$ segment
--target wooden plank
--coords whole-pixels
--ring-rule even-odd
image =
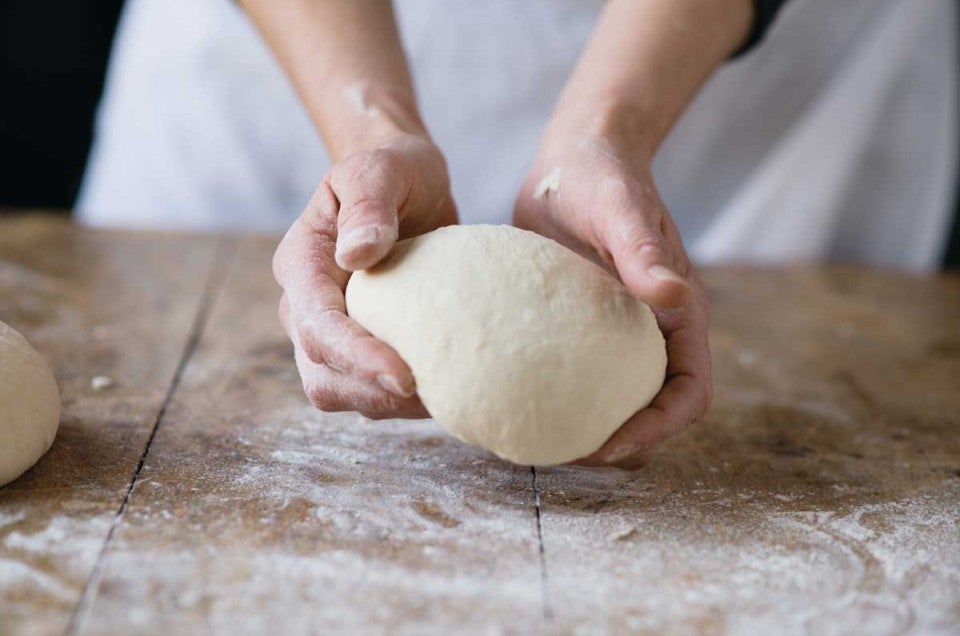
[[[277,293],[269,274],[270,239],[242,240],[202,334],[169,402],[125,507],[121,508],[190,336],[214,253],[213,239],[72,230],[62,223],[24,218],[0,221],[0,317],[22,330],[55,365],[65,401],[63,430],[50,454],[23,478],[0,490],[0,633],[63,633],[73,612],[72,631],[86,633],[325,632],[545,631],[562,633],[951,632],[960,627],[960,390],[960,279],[917,279],[847,268],[770,271],[730,268],[710,272],[717,398],[706,421],[669,444],[648,469],[640,473],[562,468],[537,471],[538,510],[529,469],[507,466],[450,439],[429,422],[368,422],[352,414],[324,415],[307,406],[274,312]],[[117,385],[99,393],[89,386],[93,375],[109,375]]]
[[[96,601],[80,620],[80,633],[213,633],[439,632],[467,628],[473,631],[531,632],[542,618],[539,554],[531,470],[510,466],[452,440],[430,422],[369,422],[353,414],[326,415],[312,409],[301,392],[289,345],[275,317],[279,291],[271,277],[269,261],[276,240],[244,241],[221,294],[217,297],[198,347],[165,414],[112,545],[106,555]]]
[[[714,306],[712,337],[716,383],[716,403],[704,421],[667,445],[647,470],[635,473],[557,468],[537,471],[549,610],[558,631],[604,633],[950,633],[960,629],[960,347],[960,279],[920,279],[846,268],[773,271],[729,268],[708,273]]]
[[[0,489],[0,634],[63,634],[93,569],[143,452],[189,335],[215,249],[215,239],[76,230],[68,222],[38,217],[0,217],[0,318],[22,332],[51,363],[62,391],[63,411],[61,430],[50,452],[24,476]],[[115,385],[99,392],[90,387],[93,376],[111,377]]]

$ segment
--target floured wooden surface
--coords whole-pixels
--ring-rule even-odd
[[[67,629],[128,488],[189,337],[216,245],[212,239],[80,231],[65,222],[40,218],[0,218],[0,319],[20,330],[51,364],[60,387],[63,404],[61,427],[53,447],[32,470],[0,490],[0,633],[62,633]],[[94,390],[91,383],[97,375],[114,379],[110,389]]]
[[[769,273],[729,270],[711,272],[707,280],[714,300],[715,403],[705,420],[667,445],[649,468],[638,474],[558,468],[537,471],[549,601],[557,624],[573,630],[646,633],[779,633],[844,634],[957,633],[960,629],[960,295],[956,282],[933,284],[842,269]]]
[[[113,547],[106,556],[102,586],[82,631],[126,633],[151,628],[164,633],[199,630],[299,633],[401,626],[411,631],[454,630],[468,624],[478,630],[535,629],[541,620],[539,560],[531,470],[498,462],[445,436],[430,422],[368,422],[353,414],[326,415],[313,410],[302,395],[288,344],[275,316],[279,292],[269,273],[274,241],[247,241],[238,246],[225,284],[214,301],[207,327],[161,424]]]
[[[78,239],[56,224],[0,221],[0,318],[29,323],[24,331],[55,366],[68,404],[64,429],[51,454],[25,477],[0,490],[0,634],[71,633],[630,633],[958,633],[960,619],[960,280],[916,279],[841,268],[770,271],[728,268],[707,272],[714,305],[715,404],[704,421],[668,444],[647,469],[637,473],[564,467],[541,470],[510,466],[450,439],[430,422],[369,422],[351,414],[326,415],[312,410],[302,396],[288,345],[276,321],[269,239],[231,239],[214,255],[213,241],[190,239],[177,250],[152,235],[82,233]],[[176,367],[185,350],[185,361],[121,515],[116,515]],[[82,247],[36,255],[26,243],[51,232]],[[73,335],[99,327],[114,335],[102,345]],[[116,386],[93,392],[89,377],[102,373],[119,381]],[[135,244],[150,268],[116,255]],[[113,263],[84,278],[84,262]],[[190,321],[200,314],[196,343],[190,343]],[[158,361],[144,368],[145,353]]]

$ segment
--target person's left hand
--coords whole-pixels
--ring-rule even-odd
[[[653,183],[647,161],[636,158],[617,141],[600,135],[576,139],[549,133],[515,204],[514,225],[554,239],[609,270],[639,297],[652,306],[666,341],[668,362],[665,383],[653,402],[630,418],[598,451],[574,463],[593,466],[610,465],[636,469],[647,463],[655,447],[699,418],[709,406],[712,390],[710,355],[707,338],[708,302],[705,288],[693,269],[676,228]]]

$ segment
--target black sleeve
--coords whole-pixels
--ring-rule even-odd
[[[738,57],[749,51],[760,42],[781,8],[788,0],[752,0],[754,7],[754,18],[752,26],[744,43],[732,56],[734,58]]]

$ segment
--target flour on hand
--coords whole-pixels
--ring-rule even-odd
[[[539,200],[551,193],[555,193],[559,190],[561,171],[561,167],[555,167],[551,172],[538,182],[535,188],[533,195],[534,199]]]

